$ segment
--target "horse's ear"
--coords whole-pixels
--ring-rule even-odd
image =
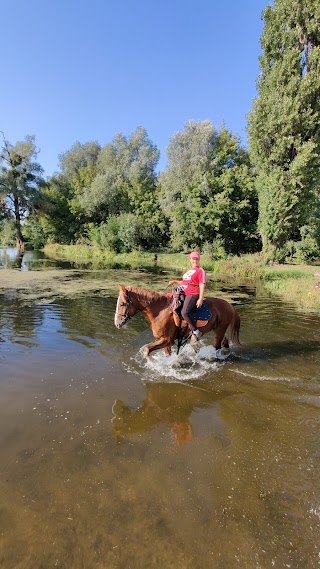
[[[126,292],[126,288],[124,284],[119,284],[119,288],[122,292]]]

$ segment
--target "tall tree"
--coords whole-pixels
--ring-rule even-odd
[[[86,224],[89,220],[86,216],[79,202],[85,189],[90,186],[96,174],[96,164],[101,148],[97,142],[92,141],[84,143],[77,142],[68,150],[59,156],[60,171],[52,176],[47,182],[43,192],[45,200],[42,207],[37,216],[33,216],[32,223],[28,224],[28,229],[32,239],[33,232],[37,236],[42,235],[44,242],[71,243],[82,237],[86,230]]]
[[[216,130],[209,120],[196,122],[192,120],[186,124],[183,131],[175,134],[172,138],[167,151],[169,163],[167,168],[160,177],[162,195],[161,204],[171,222],[171,241],[174,248],[179,249],[194,246],[201,247],[205,242],[212,243],[218,239],[228,253],[237,253],[254,250],[257,246],[256,226],[257,212],[257,201],[248,153],[240,146],[239,139],[223,127],[220,131]]]
[[[141,189],[144,185],[145,189],[155,186],[156,180],[155,168],[159,158],[159,152],[150,140],[144,128],[140,127],[127,138],[121,134],[116,135],[112,142],[106,145],[101,151],[97,164],[97,174],[90,187],[86,189],[82,201],[83,206],[87,213],[94,213],[100,216],[102,222],[110,215],[118,214],[125,211],[129,212],[140,204]]]
[[[25,239],[23,235],[22,226],[23,221],[30,212],[39,205],[41,195],[39,190],[43,180],[41,176],[43,172],[42,168],[36,160],[38,152],[36,148],[34,136],[26,136],[25,141],[19,142],[14,146],[7,141],[3,134],[3,145],[0,157],[0,200],[7,216],[13,218],[15,222],[17,246],[22,251],[25,246]]]
[[[257,187],[259,198],[259,226],[264,250],[281,256],[287,240],[300,241],[303,232],[302,228],[307,226],[311,214],[319,219],[318,202],[320,179],[320,5],[318,0],[275,0],[274,6],[268,6],[263,14],[264,28],[261,39],[262,53],[260,60],[261,74],[257,82],[258,94],[249,117],[248,128],[251,156],[257,170]]]
[[[165,217],[159,205],[159,195],[157,176],[155,171],[159,158],[159,151],[149,138],[146,131],[143,127],[138,127],[128,138],[120,133],[115,136],[113,140],[102,149],[97,162],[97,173],[90,186],[85,189],[79,201],[86,215],[91,217],[94,223],[106,224],[112,217],[112,227],[114,227],[114,217],[119,217],[120,225],[125,233],[130,225],[133,231],[133,214],[135,219],[135,233],[137,240],[135,244],[144,247],[153,247],[162,243],[167,239],[167,225]]]

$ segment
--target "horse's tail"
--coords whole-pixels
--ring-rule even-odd
[[[229,325],[227,329],[226,334],[229,340],[238,345],[241,345],[239,338],[240,324],[240,318],[239,313],[235,310],[234,309],[234,314],[232,320]]]

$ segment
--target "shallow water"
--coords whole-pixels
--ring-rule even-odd
[[[0,268],[11,268],[20,269],[21,271],[36,270],[44,270],[51,267],[65,268],[67,269],[71,267],[71,263],[62,261],[57,261],[49,258],[41,251],[26,251],[22,254],[16,247],[0,247]]]
[[[109,298],[99,293],[37,305],[8,296],[0,299],[0,569],[121,569],[199,569],[268,568],[272,567],[311,568],[320,567],[320,484],[319,480],[320,366],[319,315],[304,315],[252,288],[240,287],[213,293],[233,296],[241,316],[241,347],[233,348],[228,358],[217,360],[209,341],[205,337],[196,348],[187,347],[179,354],[166,359],[160,351],[144,360],[140,348],[152,339],[149,327],[139,314],[122,331],[115,328],[113,322],[117,291],[115,287]]]

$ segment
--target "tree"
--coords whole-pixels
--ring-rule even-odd
[[[299,241],[303,236],[302,228],[308,226],[310,215],[319,220],[320,149],[320,3],[315,0],[275,0],[274,7],[268,6],[263,14],[264,26],[261,42],[263,52],[260,58],[261,75],[258,80],[258,96],[249,115],[248,128],[251,156],[257,171],[257,189],[259,197],[259,226],[264,250],[281,257],[287,240]]]
[[[120,133],[108,144],[101,150],[96,167],[97,173],[90,186],[84,189],[82,196],[79,196],[79,202],[85,213],[94,223],[103,224],[108,222],[109,217],[119,216],[125,214],[134,214],[138,220],[134,227],[140,227],[139,236],[139,246],[152,247],[167,241],[167,223],[164,215],[159,206],[157,177],[155,170],[159,157],[159,152],[155,145],[151,142],[144,128],[138,127],[128,138]],[[121,217],[120,226],[131,217]],[[134,234],[137,236],[137,229]]]
[[[38,153],[35,144],[35,136],[26,136],[25,141],[21,142],[17,142],[15,146],[10,144],[3,135],[4,142],[0,156],[0,200],[7,217],[14,219],[15,223],[16,239],[18,248],[23,252],[25,245],[25,240],[22,230],[22,224],[24,219],[35,209],[40,206],[41,194],[40,189],[43,182],[41,175],[43,171],[42,167],[35,160]]]
[[[248,153],[240,145],[239,139],[223,127],[218,132],[209,121],[189,121],[181,133],[176,133],[171,140],[168,149],[169,166],[160,177],[162,205],[171,222],[171,244],[176,249],[187,249],[193,246],[200,247],[206,242],[211,244],[218,240],[228,253],[238,253],[256,250],[258,244],[256,231],[257,209],[257,200]]]
[[[58,174],[50,178],[43,191],[44,197],[44,201],[43,206],[36,216],[32,216],[34,222],[36,217],[37,224],[34,228],[38,234],[40,226],[44,238],[44,242],[51,242],[68,244],[73,242],[82,235],[83,227],[83,222],[80,216],[73,212],[72,205],[74,195],[71,183],[64,175]]]
[[[44,203],[41,209],[28,225],[28,232],[33,242],[35,236],[38,242],[40,237],[46,242],[70,243],[82,237],[85,234],[89,220],[80,204],[80,200],[86,188],[90,186],[96,174],[96,163],[101,149],[97,142],[80,143],[76,142],[69,150],[59,156],[60,166],[60,171],[49,178],[43,190]]]
[[[95,141],[91,141],[83,144],[77,141],[68,151],[59,155],[59,160],[61,173],[69,180],[79,173],[79,171],[85,169],[90,166],[95,166],[101,150],[99,143]]]
[[[99,214],[101,221],[106,221],[109,215],[118,214],[122,212],[130,212],[140,201],[139,193],[142,185],[146,188],[155,185],[156,177],[155,168],[159,158],[159,152],[149,139],[144,128],[140,127],[128,138],[121,134],[116,135],[112,142],[108,144],[102,149],[97,162],[97,175],[90,186],[84,193],[82,200],[83,207],[88,214]]]

